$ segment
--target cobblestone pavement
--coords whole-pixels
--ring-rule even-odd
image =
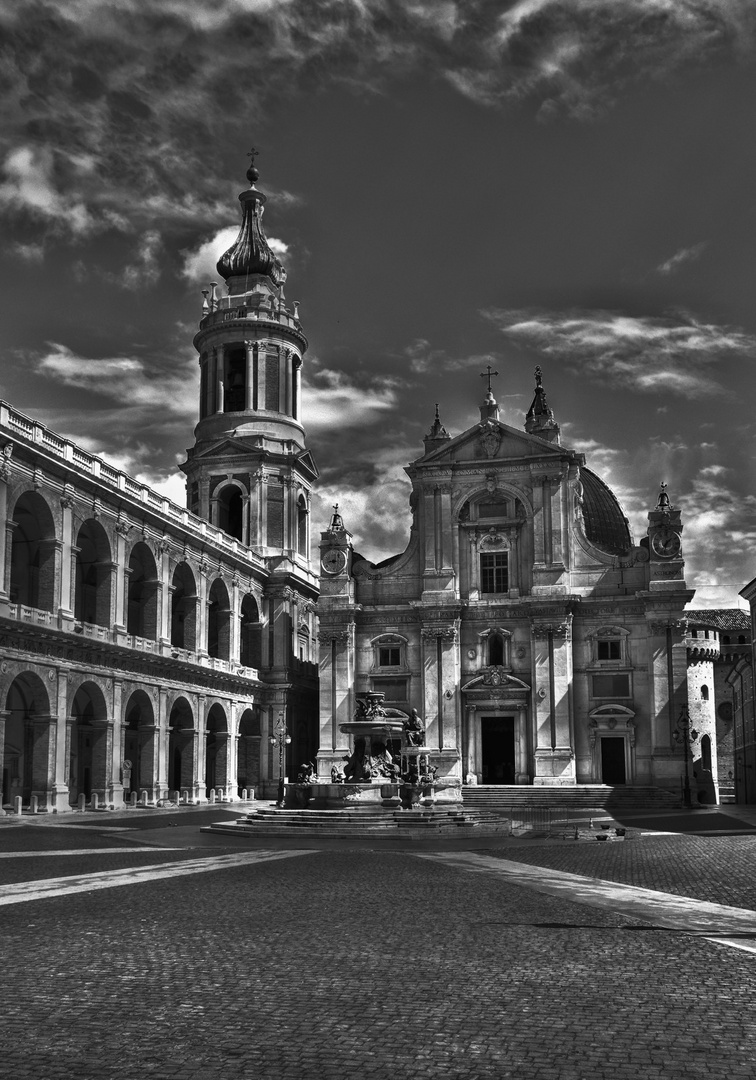
[[[0,1062],[11,1080],[126,1080],[151,1076],[174,1080],[332,1080],[350,1078],[534,1078],[538,1080],[618,1080],[746,1077],[756,1076],[755,956],[597,908],[534,892],[489,874],[474,874],[442,861],[417,858],[411,851],[329,849],[311,853],[23,903],[0,908],[0,940],[5,990],[0,1019]],[[752,871],[753,837],[643,837],[631,843],[487,843],[484,853],[551,867],[560,858],[566,871],[593,876],[627,874],[633,883],[695,895]],[[133,852],[139,833],[70,828],[68,850],[81,850],[83,835],[92,839],[90,854],[69,856],[49,842],[36,855],[0,860],[27,873],[13,879],[37,881],[62,861],[61,875],[108,869],[103,859],[125,860],[128,866],[211,858],[250,849],[248,843],[202,845],[187,817],[178,828],[148,829],[151,847]],[[0,851],[28,835],[34,845],[62,828],[19,825],[0,831]],[[748,896],[750,879],[731,888]],[[741,904],[720,891],[713,900]],[[183,851],[159,850],[172,842]]]

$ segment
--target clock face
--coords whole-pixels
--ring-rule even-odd
[[[321,565],[324,572],[331,574],[337,574],[345,568],[347,563],[346,553],[338,549],[331,549],[324,554],[321,560]]]
[[[655,554],[661,558],[673,558],[679,555],[681,550],[681,539],[678,533],[670,529],[662,529],[653,534],[651,541],[651,546]]]

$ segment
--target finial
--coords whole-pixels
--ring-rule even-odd
[[[253,187],[259,178],[259,172],[256,167],[254,161],[255,157],[258,156],[259,152],[255,147],[252,147],[250,152],[246,155],[251,159],[251,163],[246,173],[246,176],[250,183],[251,187]]]
[[[447,439],[450,437],[448,432],[441,423],[438,403],[435,404],[435,414],[434,421],[426,440]]]
[[[330,532],[344,528],[343,520],[338,511],[339,504],[333,504],[333,513],[329,528]]]
[[[668,486],[666,482],[661,482],[657,505],[657,508],[662,510],[669,509],[670,505],[670,500],[666,490]]]
[[[542,387],[542,370],[540,366],[536,366],[534,373],[535,377],[536,387]]]
[[[498,371],[493,370],[489,364],[485,373],[480,373],[480,378],[487,378],[488,382],[487,389],[487,400],[492,402],[493,398],[491,383],[492,377],[499,375]]]

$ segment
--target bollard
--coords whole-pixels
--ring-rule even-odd
[[[189,793],[187,789],[181,791],[180,801],[182,805],[188,805],[189,801]]]
[[[247,788],[242,788],[240,794],[240,800],[244,802],[247,801]]]
[[[78,797],[77,806],[79,811],[84,811],[86,808],[86,797],[84,793],[81,793]]]
[[[215,789],[210,789],[209,797],[209,801],[212,805],[216,802],[216,793]]]
[[[14,814],[21,815],[22,813],[22,797],[17,796],[13,798]]]
[[[139,804],[144,807],[146,807],[148,803],[148,793],[146,789],[143,789],[140,793]]]
[[[91,808],[93,811],[97,811],[99,807],[99,797],[97,793],[93,791],[91,798]]]
[[[131,791],[129,798],[129,802],[132,807],[136,807],[138,799],[137,800],[137,795],[136,791]]]
[[[33,814],[38,814],[39,802],[38,796],[32,795],[30,799],[30,812]]]

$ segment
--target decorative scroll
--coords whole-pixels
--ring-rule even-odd
[[[457,640],[457,628],[453,626],[426,626],[421,628],[421,636],[423,640],[428,641],[440,638],[445,641],[453,642]]]
[[[557,623],[550,623],[536,624],[532,625],[531,630],[532,636],[537,639],[546,639],[550,634],[556,637],[566,637],[570,629],[570,624],[566,622],[561,622]]]

